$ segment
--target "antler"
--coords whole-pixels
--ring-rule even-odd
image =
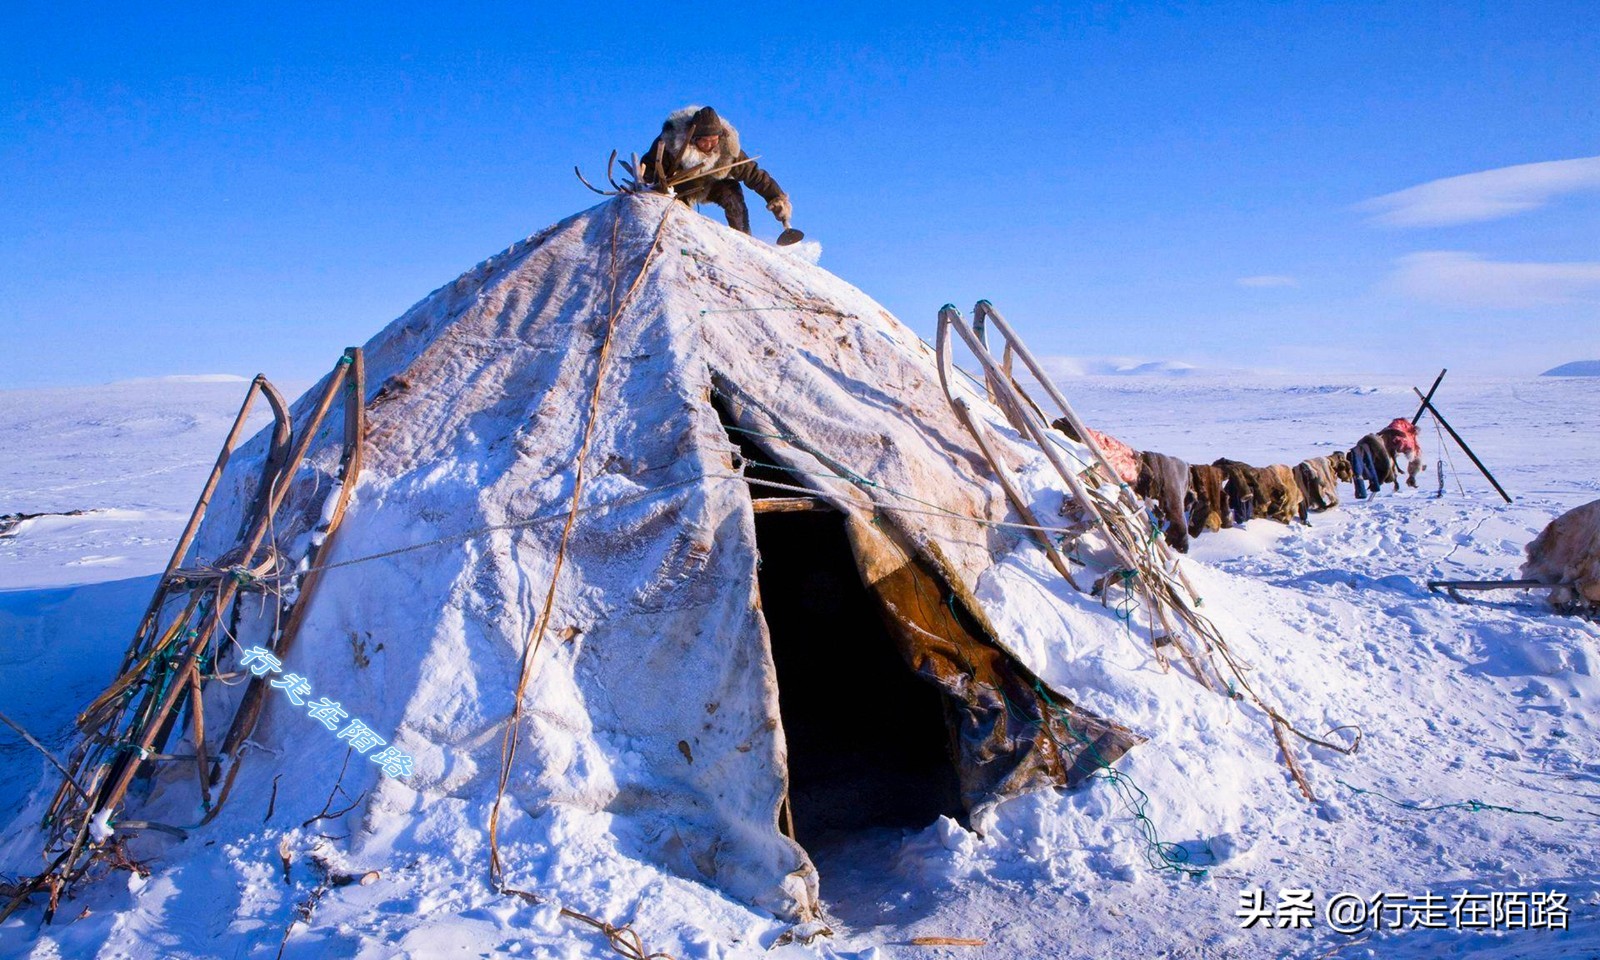
[[[613,148],[608,159],[607,170],[607,179],[611,184],[619,193],[624,191],[624,187],[617,182],[613,173],[617,157],[617,150]]]
[[[605,190],[598,188],[588,181],[576,165],[573,171],[582,184],[590,190],[602,196],[616,196],[621,194],[638,192],[648,188],[644,181],[643,174],[637,154],[633,154],[631,160],[625,160],[621,163],[623,178],[621,182],[617,179],[618,154],[617,150],[612,150],[608,159],[606,178],[614,190]]]
[[[675,186],[703,177],[718,176],[746,163],[753,163],[760,157],[745,157],[708,170],[700,168],[685,170],[669,178],[661,178],[664,144],[657,144],[654,169],[657,180],[647,184],[644,174],[644,168],[636,154],[622,164],[625,179],[619,183],[615,174],[618,154],[616,150],[611,151],[607,165],[607,180],[614,189],[608,191],[596,187],[585,178],[578,166],[574,165],[574,173],[582,184],[591,191],[602,196],[614,196],[651,189],[673,196]]]
[[[574,172],[581,183],[591,191],[602,196],[615,196],[619,191],[605,191],[598,188],[593,185],[584,177],[579,168],[575,164]]]

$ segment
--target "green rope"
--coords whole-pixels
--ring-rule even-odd
[[[1132,622],[1134,613],[1140,608],[1132,583],[1138,574],[1135,570],[1125,568],[1112,571],[1108,576],[1120,580],[1123,588],[1123,595],[1112,612],[1120,623],[1125,639],[1132,639]],[[1102,589],[1109,591],[1112,584],[1108,581]]]
[[[1459,809],[1474,813],[1490,811],[1537,817],[1553,822],[1566,822],[1564,817],[1533,810],[1525,810],[1487,803],[1476,799],[1431,805],[1425,805],[1414,802],[1397,800],[1376,790],[1359,788],[1347,783],[1341,779],[1335,778],[1336,782],[1355,793],[1376,796],[1404,809],[1420,812],[1431,812],[1454,809]]]
[[[725,428],[749,435],[770,439],[774,439],[783,440],[789,442],[795,442],[795,438],[790,435],[771,434],[748,429],[729,424]]]
[[[1197,880],[1207,878],[1208,868],[1191,863],[1193,855],[1183,845],[1163,841],[1155,824],[1148,814],[1150,799],[1147,793],[1125,774],[1115,768],[1098,750],[1089,738],[1074,728],[1064,709],[1053,701],[1040,681],[1035,678],[1033,687],[1042,702],[1083,746],[1084,751],[1096,768],[1089,776],[1107,781],[1133,817],[1136,829],[1143,843],[1146,862],[1154,869],[1171,871]],[[1044,724],[1046,732],[1066,756],[1065,746],[1057,739],[1050,723],[1046,720]]]
[[[1133,584],[1138,575],[1138,571],[1127,568],[1112,568],[1105,576],[1101,584],[1101,594],[1103,606],[1116,582],[1120,580],[1124,593],[1113,609],[1113,614],[1121,624],[1124,638],[1133,639],[1132,628],[1133,615],[1139,610],[1140,606]],[[1084,567],[1088,564],[1074,555],[1070,558]]]

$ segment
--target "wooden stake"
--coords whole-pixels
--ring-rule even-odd
[[[1412,391],[1422,398],[1424,408],[1431,411],[1439,423],[1450,436],[1467,455],[1472,462],[1489,481],[1507,503],[1512,503],[1513,499],[1501,486],[1487,468],[1459,435],[1432,404],[1430,400],[1414,387]]]
[[[1447,372],[1447,368],[1441,370],[1425,396],[1423,397],[1422,404],[1418,409],[1411,421],[1414,427],[1420,422],[1420,418],[1428,408],[1432,398]]]

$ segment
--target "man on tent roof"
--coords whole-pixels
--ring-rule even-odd
[[[792,214],[792,203],[775,180],[742,151],[737,130],[710,107],[687,106],[668,115],[661,132],[647,150],[642,161],[644,182],[662,184],[691,171],[701,170],[705,173],[672,185],[676,197],[687,204],[715,203],[724,210],[729,227],[750,234],[749,216],[740,184],[746,185],[761,196],[774,216],[786,226]]]

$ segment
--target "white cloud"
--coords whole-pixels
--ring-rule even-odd
[[[1296,278],[1284,275],[1258,275],[1239,278],[1235,281],[1239,286],[1249,288],[1279,288],[1296,287],[1300,284]]]
[[[1365,201],[1356,208],[1372,214],[1369,221],[1395,227],[1429,227],[1495,220],[1540,208],[1559,195],[1589,190],[1600,190],[1600,156],[1517,165],[1436,180]]]
[[[1388,281],[1389,288],[1414,299],[1447,306],[1515,309],[1565,303],[1600,295],[1600,262],[1539,263],[1490,261],[1468,252],[1431,251],[1415,253],[1400,258]]]

